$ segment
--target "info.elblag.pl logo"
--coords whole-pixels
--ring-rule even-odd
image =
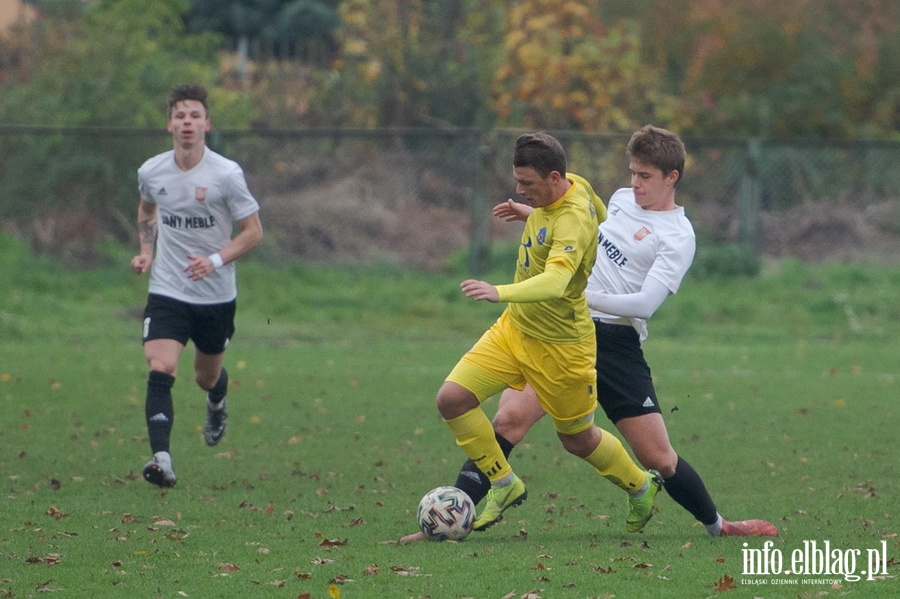
[[[831,546],[831,542],[827,540],[820,543],[814,540],[805,540],[801,546],[787,554],[774,546],[774,541],[766,541],[761,548],[750,548],[748,543],[742,543],[743,576],[795,576],[790,582],[794,584],[836,582],[840,580],[823,580],[838,577],[848,582],[854,582],[862,579],[873,580],[888,576],[887,541],[881,541],[881,547],[866,549],[843,549]],[[741,582],[752,584],[768,584],[762,580],[749,579]]]

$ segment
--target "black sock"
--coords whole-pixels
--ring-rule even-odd
[[[159,371],[149,371],[145,408],[145,415],[151,450],[154,454],[160,451],[169,451],[169,440],[174,418],[174,413],[171,389],[175,381],[175,377]]]
[[[479,470],[472,460],[468,458],[461,468],[454,486],[466,492],[476,505],[486,496],[491,487],[491,483],[487,476]],[[497,440],[505,457],[509,457],[514,446],[513,444],[500,434],[494,433]]]
[[[226,397],[228,385],[228,374],[225,368],[221,369],[220,376],[213,389],[208,391],[208,398],[211,403],[218,404]]]
[[[703,482],[699,475],[688,462],[679,456],[674,476],[664,479],[664,488],[675,501],[695,517],[699,521],[705,525],[713,524],[717,521],[718,515],[716,507]]]

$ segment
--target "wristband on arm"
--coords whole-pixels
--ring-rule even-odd
[[[212,264],[214,269],[218,269],[224,265],[224,261],[220,254],[217,252],[208,257]]]

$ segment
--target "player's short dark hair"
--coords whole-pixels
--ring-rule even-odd
[[[208,116],[209,112],[207,101],[207,92],[204,86],[197,84],[184,84],[175,86],[171,90],[167,102],[167,116],[171,117],[172,111],[177,103],[186,100],[192,100],[201,102]]]
[[[683,177],[686,158],[686,148],[678,135],[668,130],[650,125],[646,125],[632,135],[627,145],[627,155],[638,162],[650,165],[661,170],[666,175],[674,170],[678,170],[679,176],[676,185]]]
[[[517,140],[513,156],[513,167],[531,167],[542,177],[547,177],[552,171],[556,171],[565,177],[567,166],[566,153],[558,140],[545,132],[522,134]]]

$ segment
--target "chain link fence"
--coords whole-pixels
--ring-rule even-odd
[[[209,146],[243,165],[252,191],[260,201],[266,238],[254,255],[266,261],[302,260],[320,264],[364,264],[383,261],[421,269],[441,269],[452,256],[465,255],[470,272],[483,272],[495,243],[517,240],[521,227],[491,219],[490,207],[514,194],[510,153],[520,130],[407,129],[335,130],[215,130],[208,137]],[[697,229],[700,249],[732,244],[751,249],[757,256],[794,257],[806,261],[892,259],[900,248],[900,150],[900,142],[778,142],[770,140],[683,137],[690,157],[677,195]],[[35,250],[67,258],[87,267],[100,259],[96,247],[109,239],[137,247],[134,221],[137,207],[136,169],[147,158],[172,146],[165,131],[100,128],[55,129],[0,126],[0,230],[27,241]],[[567,149],[571,170],[589,178],[602,198],[630,183],[625,148],[628,136],[554,132]]]

